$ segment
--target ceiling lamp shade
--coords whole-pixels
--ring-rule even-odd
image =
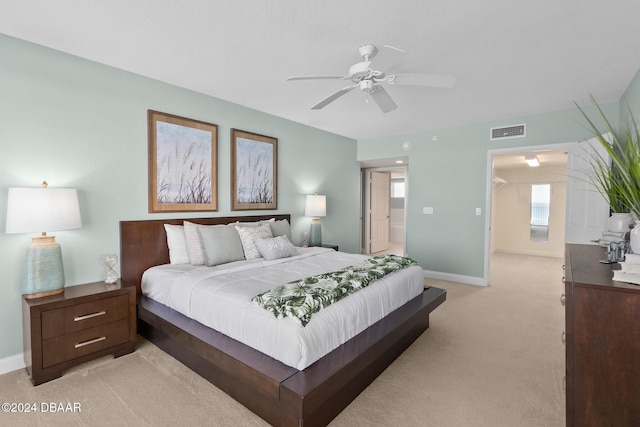
[[[309,216],[312,217],[310,228],[309,243],[310,246],[320,246],[322,242],[321,233],[321,226],[319,217],[323,217],[326,216],[326,195],[320,195],[316,194],[306,196],[305,212],[305,216]]]
[[[529,155],[525,156],[525,162],[531,167],[536,167],[540,165],[539,160],[538,162],[537,156],[533,155]]]
[[[76,229],[82,226],[76,189],[49,189],[44,182],[42,188],[9,188],[7,207],[6,226],[5,230],[7,234],[20,233],[41,233],[41,235],[32,237],[32,242],[29,248],[24,269],[23,282],[23,293],[26,298],[34,298],[64,292],[64,275],[60,245],[55,240],[55,236],[48,236],[45,232]]]

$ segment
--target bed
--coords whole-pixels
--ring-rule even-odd
[[[206,225],[272,220],[291,220],[289,215],[252,216],[124,221],[120,223],[122,279],[136,285],[138,294],[138,330],[140,334],[224,391],[271,424],[281,426],[307,426],[326,425],[337,415],[414,341],[429,327],[429,314],[446,299],[445,290],[432,287],[422,290],[420,294],[330,352],[303,369],[297,369],[204,325],[165,305],[142,294],[142,276],[151,267],[170,263],[164,224],[181,225],[185,221]]]

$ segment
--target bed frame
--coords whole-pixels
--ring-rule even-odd
[[[414,341],[429,327],[429,314],[446,299],[446,291],[434,287],[428,288],[419,296],[410,301],[302,371],[288,366],[140,294],[140,283],[143,272],[149,267],[169,263],[164,224],[182,224],[183,219],[120,221],[121,261],[122,280],[137,285],[138,332],[143,336],[228,394],[274,426],[325,426],[334,418]],[[264,220],[271,218],[291,220],[289,215],[270,215],[208,218],[187,218],[183,220],[207,225]]]

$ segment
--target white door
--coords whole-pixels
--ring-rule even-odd
[[[369,210],[370,238],[369,253],[376,253],[388,249],[390,245],[389,239],[390,227],[390,173],[386,172],[370,172],[370,199]]]
[[[571,145],[568,150],[567,169],[568,173],[567,180],[567,195],[565,241],[569,243],[593,243],[593,240],[599,239],[608,226],[609,208],[608,202],[602,197],[588,179],[590,168],[588,159],[597,152],[606,157],[606,152],[595,138]]]

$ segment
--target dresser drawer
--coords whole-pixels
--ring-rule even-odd
[[[129,298],[126,294],[120,296],[107,298],[76,305],[42,312],[42,339],[44,340],[82,330],[128,318],[129,314]]]
[[[43,341],[43,368],[45,368],[123,343],[129,340],[129,319],[123,319],[116,322],[95,327],[48,339]]]

